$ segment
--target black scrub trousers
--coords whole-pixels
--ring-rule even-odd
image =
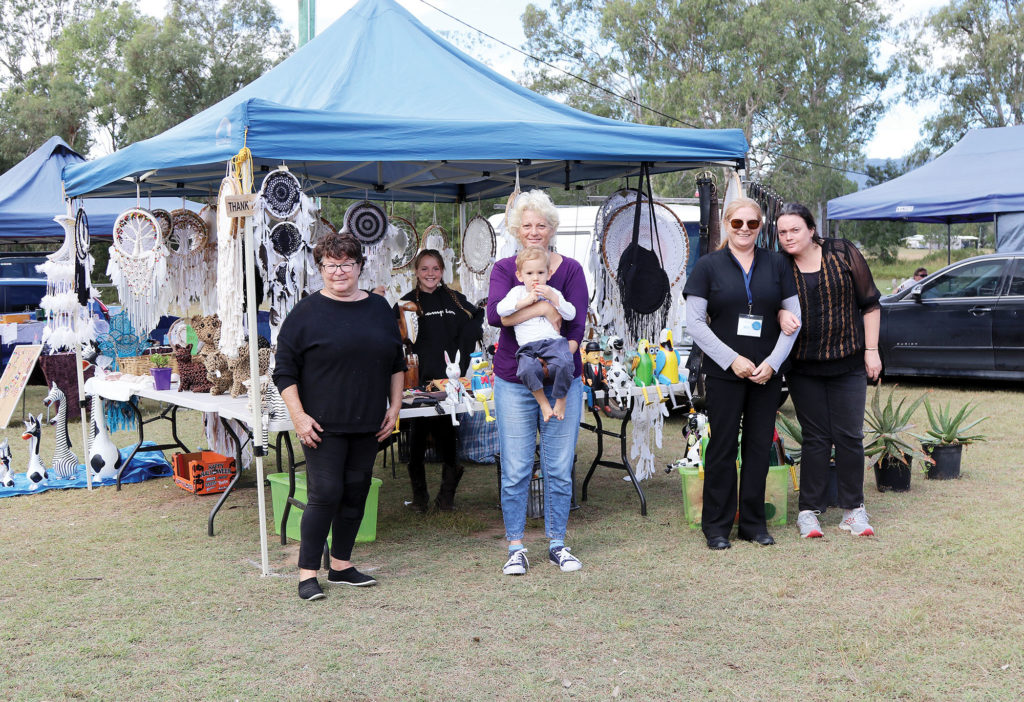
[[[738,508],[740,538],[752,538],[767,531],[764,504],[770,450],[782,383],[778,372],[764,386],[738,377],[729,369],[723,369],[706,356],[702,369],[706,374],[707,401],[710,435],[705,461],[705,478],[703,496],[702,529],[707,538],[729,537]],[[723,343],[758,366],[773,351],[780,333],[777,317],[782,301],[797,294],[789,263],[782,255],[756,248],[749,284],[750,296],[741,266],[727,248],[709,254],[699,259],[684,288],[684,294],[706,298],[710,329]],[[761,318],[761,332],[757,337],[739,335],[738,330],[740,315],[753,315]],[[738,455],[742,463],[741,478],[737,480],[736,462]],[[740,428],[742,428],[742,444],[737,452]]]

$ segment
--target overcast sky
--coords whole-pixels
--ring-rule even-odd
[[[430,4],[513,46],[521,46],[524,41],[520,17],[531,0],[428,0]],[[920,115],[928,113],[933,107],[928,105],[912,107],[900,102],[879,122],[874,139],[865,146],[868,158],[897,158],[907,152],[920,138]],[[484,44],[472,53],[498,71],[514,79],[514,72],[521,69],[523,58],[505,47],[487,48],[493,44],[484,38]],[[472,31],[419,0],[398,1],[433,31]],[[896,21],[921,15],[944,4],[941,0],[881,0],[883,5],[888,5]],[[317,28],[320,32],[355,4],[357,0],[317,0]],[[298,0],[271,0],[287,25],[297,37]],[[162,14],[167,0],[142,0],[142,8],[153,14]],[[897,47],[885,45],[882,51],[890,53]],[[534,4],[546,6],[548,0],[533,0]]]

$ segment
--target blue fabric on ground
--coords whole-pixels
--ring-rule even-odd
[[[143,442],[143,448],[125,469],[122,475],[121,483],[136,483],[153,478],[170,477],[173,473],[171,465],[166,459],[162,451],[144,451],[145,447],[156,445],[152,442]],[[79,464],[76,478],[72,480],[63,480],[52,477],[38,484],[35,489],[31,489],[31,484],[24,472],[14,474],[14,486],[10,488],[0,487],[0,498],[19,495],[36,494],[54,489],[87,488],[85,465]],[[94,478],[92,486],[116,485],[116,478],[100,481]],[[120,449],[122,461],[126,460],[134,447],[133,445]]]
[[[474,412],[473,416],[466,413],[458,415],[460,423],[458,430],[457,456],[459,460],[482,464],[494,464],[495,456],[499,451],[499,446],[496,422],[486,422],[485,414],[482,410]],[[493,413],[493,400],[490,400],[491,408]]]

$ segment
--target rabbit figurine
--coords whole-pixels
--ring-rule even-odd
[[[446,365],[446,371],[447,381],[445,382],[446,398],[444,402],[445,408],[451,416],[453,427],[460,424],[456,417],[457,408],[464,400],[469,414],[473,415],[473,407],[469,396],[460,379],[461,374],[460,367],[460,352],[456,352],[454,359],[450,358],[446,350],[444,354]]]

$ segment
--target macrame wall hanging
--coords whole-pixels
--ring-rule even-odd
[[[145,333],[156,327],[163,311],[161,304],[167,282],[167,253],[159,221],[147,210],[137,207],[120,214],[113,227],[113,244],[110,248],[110,261],[106,272],[117,289],[122,306],[135,328]]]
[[[216,204],[204,206],[198,213],[207,228],[207,241],[202,250],[203,264],[207,277],[199,297],[199,304],[203,317],[215,314],[218,308],[217,287],[217,242],[218,210]]]
[[[88,302],[95,292],[91,287],[90,279],[93,260],[89,254],[89,237],[88,222],[84,210],[80,208],[75,216],[63,215],[53,218],[64,228],[64,241],[60,249],[47,257],[47,261],[35,267],[47,277],[47,291],[40,304],[47,314],[46,324],[42,336],[42,342],[50,347],[51,352],[74,348],[75,344],[90,343],[96,336],[95,324],[88,313]]]
[[[229,162],[227,175],[221,182],[218,197],[217,222],[217,314],[221,321],[221,336],[218,348],[230,358],[235,358],[239,348],[244,342],[243,311],[239,301],[243,299],[245,287],[242,251],[243,235],[239,219],[230,217],[226,201],[228,197],[251,192],[252,184],[251,159]]]
[[[170,213],[171,227],[167,241],[168,253],[168,284],[166,288],[165,309],[183,316],[188,315],[192,305],[210,296],[208,288],[216,273],[209,271],[207,263],[207,246],[209,234],[206,222],[201,216],[183,207]]]

